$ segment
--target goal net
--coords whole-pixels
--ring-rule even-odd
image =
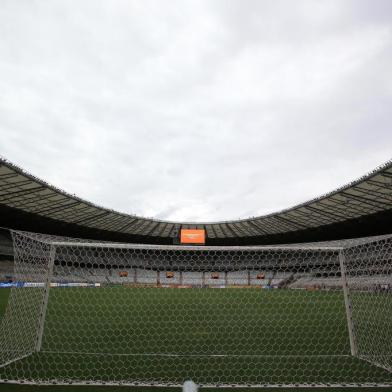
[[[0,382],[76,384],[175,385],[190,379],[204,386],[241,385],[245,386],[348,385],[392,385],[392,235],[352,240],[282,246],[224,247],[162,246],[96,242],[13,231],[14,251],[14,279],[11,290],[0,289],[1,299],[8,295],[8,304],[1,319],[0,332]]]

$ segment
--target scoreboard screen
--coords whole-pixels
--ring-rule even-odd
[[[205,230],[203,229],[181,229],[180,240],[181,244],[205,244]]]

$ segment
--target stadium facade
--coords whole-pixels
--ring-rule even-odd
[[[99,206],[57,188],[38,178],[4,158],[0,158],[0,227],[66,236],[133,243],[156,244],[171,244],[178,236],[181,229],[204,229],[206,234],[206,245],[214,246],[247,245],[260,245],[334,240],[384,234],[391,232],[390,223],[392,219],[392,160],[349,184],[317,198],[288,209],[262,216],[238,220],[199,223],[185,222],[175,222],[145,218],[119,212]]]

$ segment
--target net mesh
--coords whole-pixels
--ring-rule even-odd
[[[10,291],[7,309],[1,321],[0,362],[0,381],[42,383],[81,383],[145,385],[178,385],[189,378],[202,385],[392,385],[392,262],[392,236],[388,236],[324,243],[266,247],[195,247],[155,246],[84,241],[22,232],[13,232],[15,255],[15,284]]]

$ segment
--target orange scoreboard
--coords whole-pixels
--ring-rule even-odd
[[[181,229],[180,238],[180,243],[183,244],[205,244],[205,230],[203,229]]]

